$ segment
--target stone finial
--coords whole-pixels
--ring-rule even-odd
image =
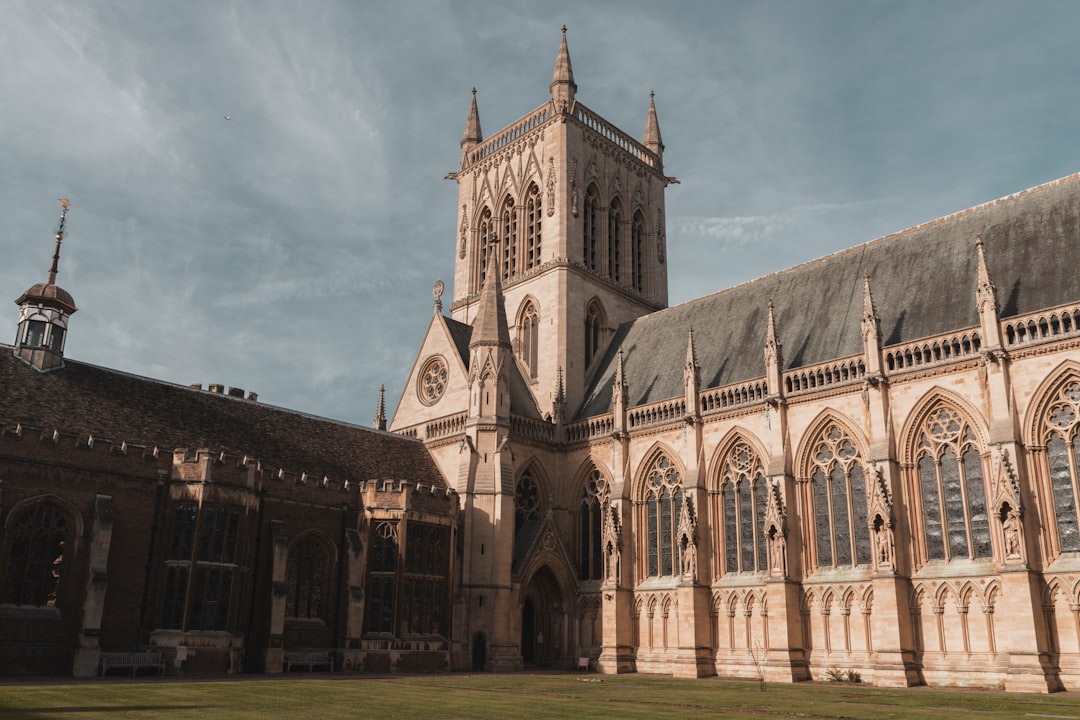
[[[441,299],[444,289],[444,284],[442,280],[437,280],[433,286],[434,308],[434,314],[438,315],[441,313],[443,305]]]
[[[986,305],[995,313],[998,309],[996,297],[996,289],[988,271],[983,243],[981,235],[976,235],[977,272],[976,297],[977,307],[981,313]]]
[[[566,35],[567,28],[563,24],[561,42],[557,57],[553,79],[550,88],[552,99],[558,111],[569,111],[574,102],[577,88],[575,83],[567,44]]]
[[[483,138],[481,129],[476,96],[477,90],[473,86],[471,103],[463,136],[460,144],[464,153],[482,142]]]
[[[654,96],[654,92],[650,90],[650,97],[643,143],[647,148],[659,156],[662,156],[664,149],[655,107]]]
[[[782,345],[778,342],[773,303],[770,298],[767,308],[767,316],[766,337],[763,352],[766,371],[766,382],[770,396],[777,396],[782,395],[782,385],[781,376],[783,360],[782,355]]]
[[[881,355],[880,320],[872,297],[869,272],[864,277],[864,289],[862,325],[863,350],[866,373],[871,378],[879,378],[882,372]]]
[[[385,411],[385,385],[380,385],[379,395],[377,405],[376,415],[374,419],[373,426],[375,429],[385,431],[387,428],[387,421]]]

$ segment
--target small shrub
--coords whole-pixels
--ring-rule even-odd
[[[830,682],[841,682],[845,680],[844,673],[840,668],[834,666],[827,669],[824,675],[824,679]]]
[[[861,683],[861,674],[859,671],[849,668],[844,674],[844,681],[854,683]]]

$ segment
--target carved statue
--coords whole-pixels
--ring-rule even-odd
[[[768,536],[771,571],[781,576],[786,575],[786,553],[785,540],[782,534],[778,532],[775,526],[770,529]]]
[[[1015,510],[1009,510],[1006,518],[1003,524],[1005,555],[1007,559],[1018,559],[1022,558],[1022,524],[1019,511]]]
[[[696,567],[697,569],[696,544],[685,540],[682,554],[683,564],[682,572],[685,577],[690,577],[696,581],[697,576]]]
[[[614,542],[608,541],[606,548],[606,576],[609,581],[618,584],[620,575],[620,551]]]

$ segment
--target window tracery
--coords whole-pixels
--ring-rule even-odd
[[[814,538],[818,568],[868,566],[873,562],[869,535],[866,484],[860,456],[854,442],[838,424],[831,424],[824,428],[813,448],[811,482],[811,495],[813,507]]]
[[[616,199],[611,202],[608,212],[608,242],[607,265],[607,276],[617,282],[620,282],[620,260],[621,240],[620,236],[621,212],[620,202]]]
[[[642,214],[639,210],[633,217],[631,229],[631,247],[633,267],[633,287],[640,293],[644,293],[645,287],[645,222]]]
[[[682,558],[675,536],[682,510],[683,492],[680,474],[668,457],[661,454],[654,460],[647,473],[639,504],[645,516],[641,526],[647,530],[643,548],[646,558],[646,573],[648,577],[671,576],[682,572]]]
[[[392,633],[394,629],[395,600],[397,585],[398,532],[396,523],[385,521],[377,524],[374,529],[369,570],[367,594],[367,632]]]
[[[478,221],[479,251],[478,255],[480,286],[485,282],[488,262],[490,254],[495,250],[497,243],[495,226],[490,208],[484,208]]]
[[[585,324],[585,366],[588,367],[594,359],[599,349],[604,321],[603,312],[598,302],[594,300],[586,307]]]
[[[942,405],[928,414],[919,432],[915,455],[919,494],[922,506],[922,522],[927,560],[992,558],[987,498],[983,475],[983,466],[975,435],[969,423],[954,408]]]
[[[4,603],[26,606],[55,607],[64,563],[65,548],[68,543],[69,526],[67,517],[57,505],[46,502],[40,502],[25,510],[12,524],[11,539],[3,596]]]
[[[748,443],[739,440],[728,452],[721,466],[719,482],[719,499],[713,498],[720,523],[718,548],[722,548],[722,572],[727,573],[766,571],[767,565],[764,530],[764,520],[767,504],[767,484],[761,459]]]
[[[513,199],[508,197],[504,202],[502,213],[502,242],[503,266],[502,275],[504,280],[509,280],[517,271],[518,218]]]
[[[1056,534],[1060,552],[1080,552],[1080,530],[1077,508],[1080,501],[1080,449],[1077,445],[1077,434],[1080,416],[1080,381],[1072,380],[1061,387],[1046,413],[1043,427],[1049,471],[1050,486],[1056,529]]]
[[[579,506],[579,579],[584,580],[603,579],[603,510],[608,497],[608,483],[599,470],[593,468],[587,475]]]

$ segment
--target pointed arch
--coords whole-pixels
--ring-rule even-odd
[[[607,277],[617,283],[622,283],[622,272],[621,267],[623,259],[622,244],[623,246],[622,229],[624,214],[621,198],[617,194],[609,199],[607,217],[607,234],[606,273]]]
[[[938,391],[928,394],[912,414],[905,435],[903,462],[912,469],[911,526],[915,531],[916,562],[992,559],[993,551],[990,535],[989,500],[984,460],[986,431],[968,410],[967,404],[951,393]]]
[[[609,504],[611,483],[609,478],[589,459],[579,471],[575,485],[579,488],[577,509],[578,519],[577,527],[578,571],[580,580],[598,580],[604,578],[604,550],[603,546],[604,512],[610,512]]]
[[[518,273],[518,247],[520,242],[519,227],[519,213],[513,196],[508,193],[500,201],[497,223],[497,229],[501,271],[503,280],[508,281]]]
[[[599,350],[606,334],[607,322],[606,314],[603,305],[598,298],[594,296],[586,303],[584,321],[585,341],[584,345],[585,351],[584,359],[586,368],[590,367],[599,354]]]
[[[484,205],[476,217],[475,227],[476,237],[476,246],[474,276],[478,279],[475,285],[475,292],[479,291],[485,281],[489,257],[497,248],[497,231],[494,213],[489,205]]]
[[[684,501],[682,477],[685,471],[678,459],[678,455],[657,442],[646,455],[634,484],[633,497],[639,531],[638,554],[645,561],[639,565],[641,577],[673,576],[682,572],[682,557],[676,538]]]
[[[522,302],[518,311],[515,324],[517,333],[517,347],[518,357],[526,368],[528,377],[534,380],[538,377],[539,353],[539,338],[540,316],[539,303],[530,294]]]
[[[708,479],[709,497],[709,511],[712,518],[714,558],[714,570],[718,576],[735,573],[762,573],[768,570],[765,517],[767,511],[769,479],[766,474],[767,459],[761,449],[761,443],[751,434],[737,428],[729,431],[717,449]]]
[[[514,489],[514,555],[515,559],[521,551],[520,544],[529,540],[537,530],[548,509],[549,488],[542,466],[535,458],[529,458],[523,465],[515,480]]]
[[[83,525],[81,513],[68,500],[52,494],[45,494],[23,500],[12,507],[3,526],[6,530],[0,556],[0,602],[20,606],[43,607],[62,607],[71,573],[68,569],[77,550],[76,544],[82,535]]]
[[[524,195],[523,207],[524,215],[523,250],[523,270],[527,271],[540,266],[542,262],[542,236],[543,198],[538,183],[534,181],[528,185]]]
[[[582,242],[582,262],[584,267],[594,272],[598,270],[599,264],[600,208],[600,194],[596,181],[592,180],[586,185],[582,206],[583,235]]]
[[[808,538],[809,567],[821,569],[848,567],[871,567],[873,562],[869,525],[869,502],[865,464],[867,442],[860,432],[854,430],[855,425],[842,415],[827,408],[812,422],[804,435],[797,456],[796,472],[805,506],[811,509],[804,520],[804,536]]]
[[[1069,552],[1080,552],[1080,420],[1080,364],[1070,360],[1062,364],[1042,383],[1025,424],[1035,472],[1034,484],[1041,502],[1040,513],[1046,520],[1046,540],[1052,557]]]
[[[631,283],[633,289],[642,294],[646,294],[647,262],[647,248],[645,216],[642,210],[639,208],[634,211],[631,221],[630,243]]]

